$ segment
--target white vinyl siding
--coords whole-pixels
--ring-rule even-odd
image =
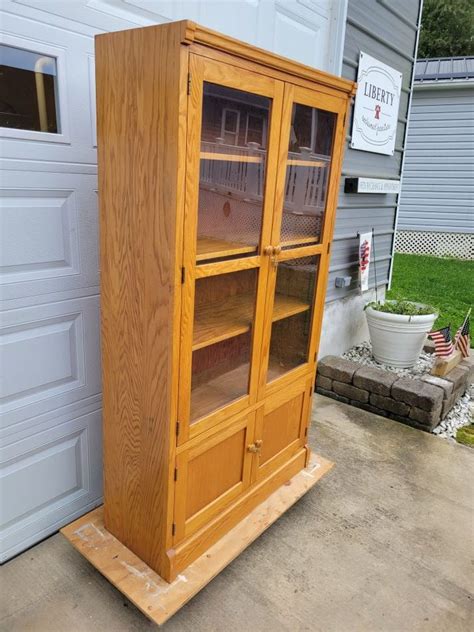
[[[415,86],[409,125],[398,226],[399,231],[422,231],[450,233],[474,233],[474,79],[471,87],[457,88],[454,82],[448,88],[442,83],[432,88]]]

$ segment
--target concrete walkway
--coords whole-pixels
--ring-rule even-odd
[[[457,632],[474,630],[473,506],[474,451],[317,395],[315,399],[311,444],[316,451],[336,462],[336,468],[208,586],[163,627],[166,632],[235,632],[322,631],[326,632],[419,631]],[[59,535],[55,535],[2,567],[2,585],[0,630],[7,632],[143,631],[156,629]]]

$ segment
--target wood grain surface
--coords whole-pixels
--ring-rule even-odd
[[[182,213],[178,196],[182,171],[180,152],[183,132],[180,111],[183,107],[180,76],[185,70],[180,63],[179,30],[166,26],[158,30],[140,29],[100,35],[96,40],[99,187],[101,254],[101,283],[104,455],[104,519],[108,529],[155,570],[165,574],[168,561],[165,551],[171,540],[170,496],[175,489],[169,483],[173,465],[172,423],[173,355],[176,324],[179,282],[176,278],[177,239],[181,232]]]
[[[160,626],[164,623],[207,584],[287,510],[306,493],[333,467],[332,463],[317,455],[312,455],[308,467],[302,470],[277,490],[192,563],[171,584],[166,581],[109,532],[104,525],[102,507],[89,513],[62,529],[62,533],[80,553],[147,617]]]
[[[344,125],[355,85],[184,21],[97,36],[96,52],[101,260],[105,528],[151,572],[171,580],[205,551],[304,466],[308,458],[306,435],[322,318],[344,140]],[[200,160],[223,160],[219,152],[201,153],[201,122],[205,81],[265,97],[271,102],[260,236],[244,232],[215,239],[198,236],[198,215]],[[321,235],[292,234],[286,242],[280,237],[284,207],[289,135],[294,102],[335,113],[337,120],[329,177],[327,206]],[[317,288],[311,305],[312,293],[283,292],[277,282],[277,269],[291,260],[319,256]],[[272,326],[280,332],[284,324],[289,356],[270,354]],[[260,448],[247,454],[249,442],[264,440],[263,461],[258,465]],[[185,485],[176,472],[187,467],[195,484]],[[295,334],[296,321],[306,319],[304,342]],[[227,461],[230,470],[212,478],[215,465],[224,468]]]

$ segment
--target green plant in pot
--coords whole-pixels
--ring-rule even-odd
[[[431,306],[404,300],[373,302],[366,305],[365,309],[374,359],[386,365],[401,368],[408,368],[413,366],[419,358],[422,349],[428,332],[432,330],[433,325],[438,315],[436,309]]]

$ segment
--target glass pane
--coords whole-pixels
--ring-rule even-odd
[[[0,45],[0,126],[10,128],[58,133],[59,129],[57,113],[57,86],[56,77],[57,71],[55,58],[5,45]]]
[[[319,266],[319,255],[280,262],[278,266],[275,297],[273,310],[269,365],[267,381],[271,381],[302,364],[308,362],[308,347],[310,339],[314,297]]]
[[[205,82],[204,87],[201,144],[200,179],[198,218],[197,263],[208,261],[253,255],[257,252],[261,230],[267,147],[266,143],[271,103],[270,99],[238,90],[228,88]]]
[[[293,109],[286,174],[285,195],[281,232],[281,245],[284,249],[300,244],[315,244],[321,241],[329,178],[332,149],[336,118],[335,114],[295,103]]]
[[[258,269],[251,269],[238,272],[202,278],[196,281],[193,341],[191,403],[191,423],[236,399],[248,393],[253,325],[255,306]]]

